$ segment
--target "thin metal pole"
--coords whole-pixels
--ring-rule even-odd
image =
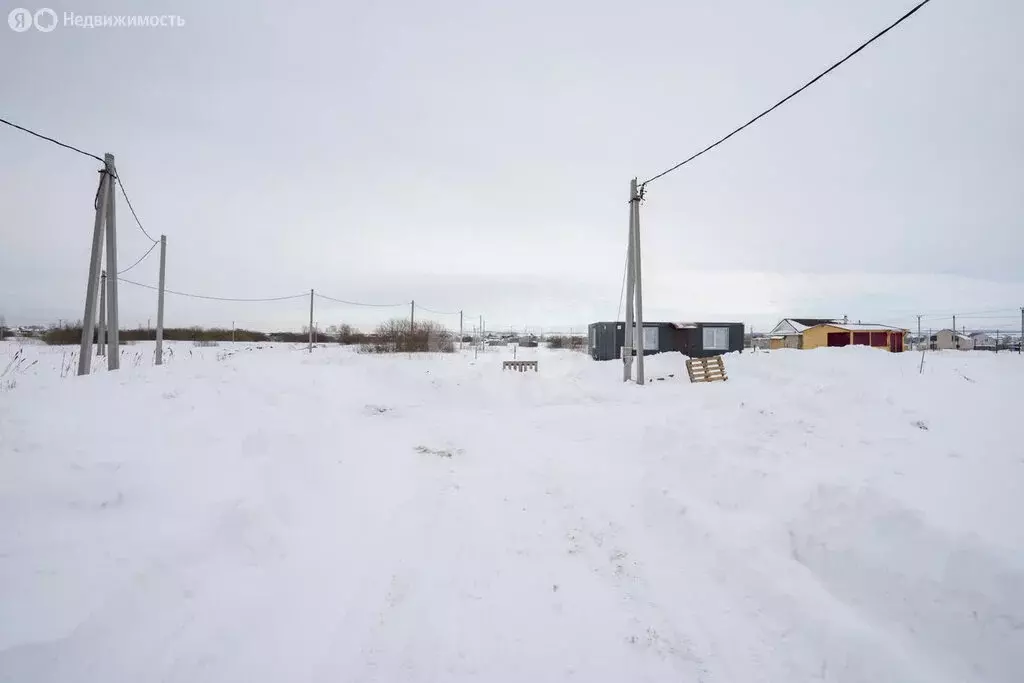
[[[313,345],[313,327],[314,305],[314,289],[311,288],[310,293],[310,304],[309,327],[309,344],[308,349],[309,353],[312,353]]]
[[[91,369],[91,360],[94,329],[94,322],[96,318],[96,296],[99,279],[102,250],[104,224],[108,205],[107,198],[110,182],[106,167],[101,173],[100,181],[96,197],[96,204],[94,230],[89,269],[79,360],[78,375],[88,375]]]
[[[163,353],[164,313],[165,289],[166,242],[166,236],[161,234],[160,241],[160,252],[158,302],[155,354],[155,361],[156,365],[162,365]]]
[[[918,336],[919,342],[924,346],[924,341],[921,334],[921,317],[923,317],[919,314],[917,315],[918,331]]]
[[[414,332],[415,318],[415,302],[413,299],[411,302],[410,329],[411,334]]]
[[[96,353],[98,357],[105,355],[106,335],[106,270],[101,272],[99,295],[100,299],[98,325],[97,344]]]
[[[116,194],[114,185],[116,172],[113,154],[105,154],[106,169],[111,178],[107,194],[108,205],[106,217],[106,259],[107,269],[110,275],[107,279],[107,364],[108,370],[119,370],[120,349],[119,344],[119,316],[116,223]]]
[[[459,347],[460,353],[463,349],[463,335],[464,337],[463,328],[463,312],[461,309],[459,313],[460,317],[459,340]],[[1024,321],[1024,308],[1022,308],[1022,321]]]
[[[645,385],[644,360],[644,339],[643,316],[641,253],[640,226],[640,195],[636,186],[636,179],[634,178],[631,185],[633,194],[632,202],[634,218],[633,223],[634,238],[633,243],[633,254],[635,262],[635,268],[634,272],[636,301],[635,308],[636,328],[635,343],[638,349],[637,354],[636,384]]]
[[[632,377],[634,326],[634,305],[635,301],[634,280],[634,270],[635,264],[633,250],[634,228],[633,230],[634,216],[632,199],[636,185],[635,179],[630,184],[630,194],[627,249],[626,300],[624,345],[622,350],[623,370],[623,381],[628,382]],[[613,343],[617,344],[617,335],[613,330]]]

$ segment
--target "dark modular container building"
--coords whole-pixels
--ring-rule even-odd
[[[744,349],[744,323],[722,322],[690,322],[686,323],[644,322],[643,355],[677,351],[689,357],[707,357],[740,350]],[[609,360],[620,358],[625,341],[625,322],[597,322],[589,324],[588,350],[593,360]]]

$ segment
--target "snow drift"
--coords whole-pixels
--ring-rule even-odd
[[[649,386],[622,385],[618,362],[596,363],[579,354],[520,349],[519,356],[540,359],[539,373],[501,373],[502,351],[473,355],[368,357],[335,347],[308,353],[282,347],[178,355],[162,369],[133,364],[119,372],[63,380],[43,361],[0,398],[0,681],[434,681],[443,680],[902,681],[1019,681],[1024,673],[1024,457],[1017,443],[1014,400],[1024,376],[1024,362],[1015,355],[932,353],[918,375],[919,356],[853,348],[729,355],[727,384],[689,385],[678,354],[648,358]]]

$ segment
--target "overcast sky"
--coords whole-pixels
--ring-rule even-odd
[[[50,2],[57,14],[179,14],[186,25],[173,28],[74,28],[16,33],[0,22],[0,116],[101,155],[110,151],[147,231],[168,237],[167,287],[226,297],[273,297],[315,290],[345,300],[404,304],[402,309],[363,309],[316,302],[319,325],[348,321],[364,326],[408,312],[408,300],[438,311],[463,311],[492,327],[566,328],[614,318],[619,305],[626,241],[629,179],[650,177],[704,146],[772,103],[906,11],[912,0],[589,0],[301,2],[142,2]],[[910,325],[914,313],[987,312],[967,326],[1009,326],[1024,303],[1024,133],[1024,3],[1014,0],[937,0],[785,107],[694,163],[651,184],[642,211],[645,307],[647,320],[740,320],[763,330],[786,316],[837,316]],[[82,318],[98,163],[0,125],[0,312],[10,325]],[[166,323],[300,328],[308,314],[308,302],[220,303],[168,296]],[[121,323],[133,327],[155,317],[155,292],[123,284]],[[118,206],[119,266],[126,267],[149,247],[122,201]],[[125,277],[155,285],[159,260],[154,255]],[[2,17],[28,0],[3,0]],[[949,324],[936,316],[925,327]]]

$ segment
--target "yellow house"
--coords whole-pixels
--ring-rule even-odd
[[[770,333],[770,349],[787,348],[812,349],[822,347],[839,347],[857,345],[886,349],[892,352],[904,352],[904,341],[907,330],[901,328],[875,324],[849,323],[816,319],[785,319]]]
[[[791,348],[798,349],[803,348],[803,332],[817,325],[835,322],[831,319],[795,318],[785,318],[769,333],[769,348],[773,350],[784,348]]]

